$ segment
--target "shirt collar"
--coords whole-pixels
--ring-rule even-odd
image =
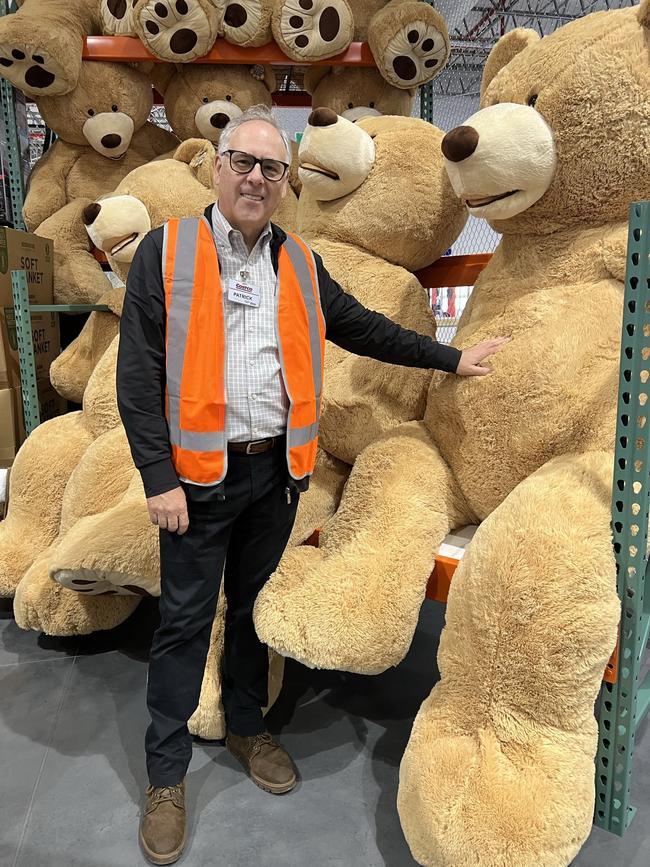
[[[214,206],[212,212],[212,226],[214,235],[218,245],[226,248],[230,254],[232,251],[233,240],[235,235],[241,235],[240,231],[233,228],[220,210],[217,202]],[[271,222],[268,222],[261,233],[257,243],[261,247],[264,243],[269,243],[272,236]]]

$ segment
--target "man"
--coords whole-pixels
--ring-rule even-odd
[[[350,351],[388,362],[475,376],[490,373],[479,362],[499,349],[505,339],[490,340],[462,352],[403,328],[359,304],[332,280],[320,259],[298,237],[288,235],[269,221],[287,190],[290,142],[268,109],[259,105],[228,124],[221,135],[215,173],[220,199],[200,220],[171,221],[143,238],[131,267],[122,317],[117,377],[119,406],[135,463],[142,475],[151,521],[160,527],[161,621],[151,647],[147,701],[152,721],[145,736],[149,785],[139,835],[144,853],[153,864],[171,864],[180,857],[185,841],[184,779],[193,747],[186,723],[197,707],[222,572],[227,600],[222,687],[228,734],[226,744],[258,786],[274,794],[289,792],[296,784],[295,768],[288,754],[266,732],[261,710],[267,703],[268,651],[256,636],[252,615],[255,598],[278,564],[291,532],[301,491],[306,491],[315,460],[325,337]]]

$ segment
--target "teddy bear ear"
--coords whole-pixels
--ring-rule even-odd
[[[211,190],[213,184],[214,168],[217,154],[213,145],[209,140],[194,138],[183,141],[174,153],[173,158],[179,161],[187,163],[199,182]]]
[[[639,7],[638,17],[641,24],[646,28],[650,29],[650,0],[641,0]]]
[[[310,66],[305,69],[303,81],[304,90],[311,94],[313,94],[321,80],[332,71],[332,67],[322,66]],[[333,71],[336,73],[337,69],[336,67]]]
[[[271,94],[277,90],[277,81],[273,68],[269,65],[257,64],[249,68],[250,73],[253,78],[264,83]]]
[[[517,28],[507,33],[499,39],[492,49],[485,64],[482,78],[480,95],[482,99],[487,88],[499,71],[512,61],[514,57],[531,45],[535,44],[541,38],[537,32],[531,29],[523,28]]]

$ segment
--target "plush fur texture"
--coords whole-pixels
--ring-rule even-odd
[[[401,440],[392,454],[393,432],[404,423],[421,417],[432,372],[389,365],[353,355],[327,344],[320,445],[325,452],[353,467],[341,504],[332,502],[319,547],[290,549],[256,602],[255,619],[259,636],[282,653],[320,667],[374,670],[385,649],[376,628],[369,643],[365,637],[375,604],[385,612],[376,621],[383,625],[395,615],[403,628],[385,633],[386,642],[400,641],[399,654],[404,654],[412,634],[409,613],[419,609],[425,588],[418,582],[408,585],[390,565],[398,550],[406,558],[413,541],[399,531],[401,498],[414,486],[410,476],[403,486],[392,466],[399,467]],[[425,292],[410,272],[439,257],[461,231],[466,218],[444,172],[439,148],[443,134],[432,125],[411,118],[365,118],[355,124],[340,117],[333,125],[309,129],[302,138],[300,155],[303,190],[299,204],[300,232],[321,255],[332,276],[365,305],[418,332],[435,335],[435,324]],[[395,592],[382,591],[367,571],[373,540],[382,545],[381,563],[391,570],[385,581]],[[362,475],[357,467],[359,454],[376,454],[379,462]],[[310,170],[312,164],[342,176],[338,182]],[[422,431],[407,424],[406,429],[421,452]],[[422,571],[430,570],[434,554],[430,544],[423,555]],[[338,160],[358,166],[352,180],[343,173]],[[355,535],[354,527],[362,519],[369,532]],[[418,480],[426,487],[425,462]],[[414,164],[423,166],[421,175],[411,171]],[[355,616],[358,603],[365,616]],[[337,187],[348,193],[336,198]],[[357,513],[361,497],[363,515]]]
[[[483,96],[486,164],[483,178],[488,185],[500,171],[490,154],[489,113],[505,103],[524,105],[536,94],[535,107],[551,130],[558,164],[542,198],[503,219],[499,201],[478,208],[504,236],[494,257],[479,278],[455,339],[462,346],[496,334],[510,334],[513,340],[493,360],[494,375],[475,382],[434,375],[424,422],[440,454],[440,467],[453,479],[449,494],[463,495],[472,521],[484,520],[452,584],[438,659],[441,680],[419,712],[401,767],[398,807],[406,836],[417,862],[432,867],[465,867],[480,862],[488,867],[562,867],[571,863],[590,831],[594,804],[594,760],[598,735],[593,710],[606,662],[615,644],[619,614],[610,526],[611,485],[628,204],[650,197],[650,60],[647,2],[640,7],[590,15],[541,40],[509,36],[488,63]],[[462,160],[455,165],[464,197],[477,197],[472,165],[464,173]],[[474,156],[479,158],[482,132]]]

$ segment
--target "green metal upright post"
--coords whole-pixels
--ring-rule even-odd
[[[8,159],[7,170],[8,174],[13,226],[18,229],[25,229],[22,215],[22,210],[24,199],[24,190],[23,169],[18,132],[14,108],[14,89],[6,79],[0,77],[0,98],[2,109],[2,119],[7,139]],[[8,14],[8,7],[7,0],[0,0],[0,17]]]
[[[39,425],[40,421],[37,385],[33,347],[30,308],[26,273],[23,269],[11,271],[16,333],[20,366],[23,412],[25,431],[28,435]]]
[[[600,697],[599,744],[596,765],[596,797],[595,824],[622,837],[634,816],[635,810],[629,803],[635,733],[650,705],[650,674],[639,684],[641,665],[647,644],[650,625],[650,592],[645,593],[648,573],[648,525],[650,501],[650,403],[650,202],[632,204],[630,211],[621,355],[612,512],[613,535],[617,566],[618,591],[622,604],[619,644],[618,678],[615,684],[604,683]]]

